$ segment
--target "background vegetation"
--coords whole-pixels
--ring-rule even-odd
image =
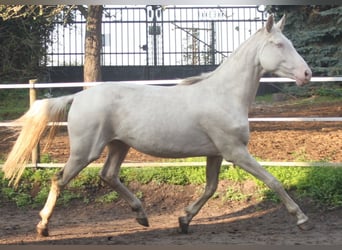
[[[75,13],[73,10],[78,9],[83,16],[87,18],[86,28],[85,59],[87,66],[84,70],[88,75],[96,75],[99,71],[99,54],[101,46],[101,21],[102,5],[96,6],[90,5],[88,8],[82,5],[0,5],[0,51],[2,56],[0,58],[0,83],[15,83],[28,82],[29,79],[39,79],[40,82],[50,82],[47,66],[48,59],[47,58],[48,45],[52,42],[51,34],[57,24],[72,25],[75,19]],[[91,81],[97,80],[97,79],[88,78],[84,80]],[[95,39],[99,39],[96,44],[91,44]],[[96,22],[100,24],[93,27]],[[95,59],[95,52],[98,54]]]
[[[68,23],[73,19],[69,9],[73,7],[62,6],[26,5],[0,5],[0,51],[1,55],[0,62],[0,83],[19,82],[28,82],[29,79],[34,79],[44,75],[46,62],[47,44],[52,41],[49,40],[50,34],[53,30],[57,21]]]
[[[268,170],[278,178],[287,190],[292,192],[298,198],[309,198],[316,204],[328,208],[337,207],[342,205],[342,169],[338,168],[316,167],[312,168],[302,167],[269,167]],[[15,203],[19,207],[41,207],[45,203],[50,187],[50,180],[52,175],[56,173],[59,169],[38,169],[40,170],[26,169],[20,184],[16,190],[8,186],[8,181],[3,179],[3,173],[0,171],[0,198],[1,202],[0,206],[5,202]],[[147,184],[153,182],[158,184],[181,185],[187,185],[191,184],[204,186],[205,182],[205,167],[166,167],[160,168],[156,167],[150,168],[146,167],[144,168],[123,168],[120,176],[122,181],[128,186],[133,182],[143,184]],[[98,175],[100,168],[89,167],[81,172],[68,186],[62,193],[58,201],[58,205],[69,205],[70,201],[75,200],[86,203],[93,202],[103,203],[114,202],[119,199],[119,195],[113,191],[101,181]],[[233,182],[240,183],[249,180],[254,180],[257,184],[257,190],[251,194],[246,193],[233,186],[222,193],[215,193],[214,198],[221,197],[222,201],[239,200],[243,200],[247,201],[251,196],[261,200],[271,200],[279,203],[278,197],[268,188],[261,182],[240,168],[230,167],[221,167],[220,180],[229,180]],[[140,197],[146,196],[139,191],[136,195]]]

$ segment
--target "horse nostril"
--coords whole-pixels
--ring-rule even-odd
[[[309,70],[305,70],[304,74],[305,72],[305,78],[311,78],[311,72]]]

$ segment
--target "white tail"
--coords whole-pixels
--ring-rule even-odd
[[[60,97],[56,98],[39,100],[35,101],[31,108],[21,117],[13,123],[18,123],[23,126],[19,135],[3,167],[4,177],[10,180],[10,184],[17,185],[29,159],[33,148],[37,145],[49,122],[53,122],[48,139],[48,144],[54,137],[56,130],[56,123],[60,122],[64,119],[68,105],[72,102],[74,97],[72,94],[68,96]]]

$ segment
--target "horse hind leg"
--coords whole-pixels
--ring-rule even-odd
[[[142,205],[141,201],[120,181],[119,177],[120,167],[122,163],[125,158],[130,147],[124,143],[120,141],[113,141],[107,145],[108,147],[108,156],[104,166],[100,174],[101,179],[104,181],[116,191],[122,197],[128,202],[134,212],[138,213],[136,219],[140,225],[148,227],[149,225],[148,219]]]
[[[192,204],[188,206],[185,210],[186,215],[181,217],[179,217],[179,224],[181,232],[185,234],[188,233],[188,228],[190,223],[192,219],[200,210],[203,206],[208,200],[215,192],[217,188],[219,172],[223,157],[222,159],[221,155],[216,157],[207,157],[206,174],[206,185],[205,190],[202,196],[196,201]]]
[[[49,236],[48,228],[48,224],[51,217],[57,201],[58,196],[65,186],[84,168],[97,157],[92,158],[92,159],[77,157],[75,155],[71,154],[64,168],[53,177],[51,182],[51,186],[47,200],[43,208],[40,212],[41,221],[37,224],[36,228],[37,230],[38,236],[45,236],[43,237]]]
[[[309,230],[314,227],[309,221],[308,217],[304,214],[300,208],[295,202],[287,193],[280,182],[271,174],[260,165],[248,152],[247,147],[241,146],[243,147],[236,147],[234,152],[225,159],[232,161],[235,165],[239,166],[262,181],[271,189],[276,192],[284,204],[289,213],[293,215],[297,218],[297,226],[301,229],[305,230]]]
[[[61,188],[58,183],[59,180],[63,174],[63,170],[54,176],[51,181],[51,187],[48,196],[47,200],[44,207],[40,212],[39,214],[41,218],[41,220],[36,227],[37,232],[38,236],[42,236],[46,237],[49,236],[48,227],[48,223],[52,214],[54,208],[61,190]]]

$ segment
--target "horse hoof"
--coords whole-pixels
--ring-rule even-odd
[[[312,223],[308,220],[303,223],[297,225],[301,230],[306,231],[312,230],[314,228],[314,224]]]
[[[47,227],[43,227],[37,226],[37,233],[39,237],[48,237],[49,235],[48,229]]]
[[[149,223],[147,218],[136,218],[136,221],[141,225],[147,227],[149,227]]]
[[[189,223],[187,221],[186,217],[179,217],[179,226],[181,231],[179,232],[183,234],[188,234]]]

